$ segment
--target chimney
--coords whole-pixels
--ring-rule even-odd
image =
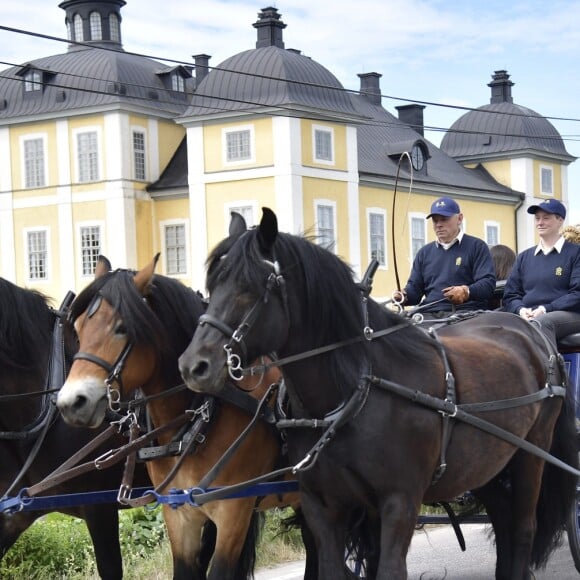
[[[275,7],[268,7],[263,9],[258,15],[259,20],[252,25],[258,30],[257,37],[256,48],[275,46],[283,49],[284,45],[282,31],[287,25],[280,20],[280,15]]]
[[[381,102],[380,79],[382,75],[375,72],[359,74],[360,82],[360,94],[368,99],[372,104],[381,106]]]
[[[491,87],[491,97],[490,102],[491,104],[500,103],[513,103],[513,99],[511,93],[511,87],[515,84],[509,80],[510,76],[506,70],[499,70],[494,72],[492,76],[492,81],[487,86]]]
[[[398,118],[404,123],[410,126],[423,137],[424,135],[424,124],[423,111],[426,106],[414,103],[413,103],[411,104],[394,107],[398,110]]]
[[[194,58],[196,87],[198,87],[202,81],[207,75],[209,71],[209,60],[212,56],[205,54],[200,54],[191,56]]]

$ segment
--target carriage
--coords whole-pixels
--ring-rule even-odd
[[[221,368],[223,372],[224,342],[226,347],[225,353],[227,354],[230,364],[229,369],[234,379],[239,379],[243,376],[237,373],[242,370],[241,362],[253,360],[253,354],[263,354],[256,351],[256,345],[251,342],[256,339],[251,335],[252,326],[257,325],[261,315],[264,314],[263,309],[270,308],[272,303],[276,303],[276,307],[280,310],[275,314],[281,314],[282,318],[287,317],[288,307],[288,303],[284,303],[288,298],[289,289],[286,283],[281,280],[281,272],[276,270],[277,259],[280,256],[273,256],[269,254],[268,249],[270,243],[270,250],[273,242],[271,227],[269,234],[266,232],[265,239],[260,240],[259,248],[259,255],[255,261],[263,265],[263,269],[259,271],[259,281],[262,285],[265,279],[271,282],[271,286],[267,287],[265,291],[263,288],[257,293],[256,307],[252,307],[252,302],[246,298],[243,303],[248,310],[247,316],[239,315],[236,320],[236,316],[240,313],[232,313],[233,304],[226,304],[222,303],[219,308],[212,310],[210,302],[210,310],[201,316],[201,320],[203,325],[200,330],[205,330],[205,332],[196,331],[194,338],[195,348],[203,348],[209,330],[210,337],[216,342],[220,343],[220,356],[222,360]],[[113,325],[109,324],[108,327],[113,329],[117,344],[127,344],[131,343],[131,349],[126,349],[111,348],[111,344],[109,344],[109,351],[101,351],[90,352],[87,356],[86,351],[78,358],[77,371],[82,363],[86,372],[87,365],[93,367],[92,372],[98,371],[101,376],[99,383],[102,386],[102,375],[110,379],[109,384],[119,383],[119,392],[122,386],[126,387],[130,384],[128,377],[132,377],[132,373],[126,366],[124,372],[121,378],[121,373],[124,364],[128,365],[131,357],[131,352],[135,353],[137,346],[142,346],[145,339],[145,346],[149,348],[149,360],[155,360],[153,354],[157,345],[151,341],[151,335],[149,335],[149,343],[142,331],[139,335],[139,330],[136,325],[137,320],[142,321],[144,313],[150,315],[150,309],[155,310],[157,302],[161,302],[161,297],[154,298],[149,292],[153,292],[151,282],[153,282],[153,287],[156,285],[153,276],[154,263],[149,269],[146,269],[136,274],[133,286],[138,290],[135,295],[138,299],[141,309],[137,311],[131,311],[131,315],[136,319],[132,322],[125,312],[119,316],[118,311],[120,303],[114,295],[108,295],[104,300],[103,295],[103,286],[98,287],[98,291],[93,293],[90,298],[84,302],[81,300],[78,307],[79,311],[76,316],[78,325],[80,319],[82,325],[97,325],[99,316],[102,316],[108,312],[108,316],[113,316],[114,321]],[[330,439],[338,440],[338,436],[342,430],[346,429],[348,431],[350,428],[350,420],[352,416],[357,416],[364,411],[366,399],[370,396],[369,391],[364,385],[357,394],[357,396],[350,397],[342,407],[338,403],[336,406],[336,412],[328,414],[322,406],[315,410],[325,417],[323,421],[319,420],[317,414],[313,413],[314,417],[309,419],[304,418],[301,426],[297,429],[292,429],[288,423],[285,423],[289,432],[289,443],[294,444],[295,449],[304,448],[310,453],[293,457],[290,469],[286,468],[285,474],[289,471],[296,472],[300,478],[302,471],[306,474],[316,471],[318,464],[325,460],[325,456],[332,447],[329,444]],[[333,349],[324,350],[324,346],[314,345],[311,350],[316,350],[313,356],[320,356],[325,357],[332,356],[332,351],[338,348],[346,348],[358,347],[364,341],[370,342],[376,338],[377,330],[373,330],[371,324],[367,324],[365,328],[365,334],[362,339],[353,340],[353,334],[344,334],[338,337],[334,337],[332,341],[327,342],[334,345]],[[411,416],[406,417],[406,421],[415,421],[419,420],[422,423],[427,423],[431,424],[437,421],[436,432],[440,429],[440,415],[450,417],[458,412],[464,412],[460,405],[455,406],[452,400],[450,404],[440,409],[438,413],[433,413],[433,409],[421,409],[420,416],[420,420]],[[540,419],[544,422],[541,429],[538,429],[534,435],[536,444],[539,441],[545,448],[550,449],[550,441],[541,440],[543,431],[550,430],[550,436],[556,420],[558,416],[556,405],[559,402],[557,397],[545,397],[550,399],[555,398],[557,401],[547,401],[552,408]],[[504,501],[507,496],[505,489],[505,482],[500,479],[495,479],[492,488],[485,489],[485,485],[483,486],[484,492],[482,496],[487,508],[491,508],[491,513],[490,515],[492,523],[495,524],[497,534],[498,514],[493,512],[498,508],[489,498],[489,493],[498,493],[502,496]],[[201,371],[205,372],[210,365],[209,350],[203,353],[203,362],[205,366],[199,367],[199,361],[195,364],[188,363],[187,355],[180,360],[181,373],[187,379],[191,380],[193,371],[199,375]],[[578,552],[578,515],[576,503],[572,515],[569,512],[569,502],[566,506],[566,517],[571,525],[569,535],[572,550],[576,563]],[[557,452],[562,457],[569,460],[566,464],[575,465],[577,458],[577,445],[575,433],[571,436],[569,431],[567,437],[563,441],[558,441],[565,449],[564,453]],[[271,369],[280,364],[304,364],[296,354],[288,354],[286,362],[282,357],[282,361],[250,363],[250,368],[254,368],[255,372],[258,377],[260,372]],[[104,406],[101,402],[103,398],[102,392],[95,395],[87,389],[80,398],[78,392],[76,392],[71,402],[69,399],[70,408],[78,410],[83,405],[79,404],[94,399],[99,404],[102,411],[104,411]],[[197,504],[202,505],[210,500],[226,497],[231,491],[227,489],[223,490],[219,490],[208,496],[203,488],[195,491],[189,494]],[[333,570],[333,577],[339,577],[339,574],[344,573],[344,547],[346,542],[343,537],[337,544],[340,549],[340,569],[331,567],[337,565],[331,561],[332,558],[327,554],[323,554],[323,558],[329,560],[322,563],[321,565]],[[354,371],[346,366],[343,361],[337,360],[333,360],[334,367],[332,375],[339,385],[341,382],[342,373],[348,374],[350,379],[356,384],[360,376],[355,376]],[[359,313],[363,310],[360,305],[365,303],[368,299],[368,295],[365,297],[363,292],[362,303],[361,296],[360,287],[355,288],[356,302],[352,309],[357,315],[353,314],[354,322],[359,323],[360,319]],[[398,331],[407,332],[408,324],[399,328],[399,322],[394,323],[395,319],[390,319],[391,326],[387,326],[384,330],[380,330],[377,332],[384,332],[384,336],[390,340],[392,336],[396,335]],[[523,463],[525,468],[525,474],[530,476],[530,481],[538,476],[534,469],[535,465],[523,458],[523,453],[518,459],[518,463]],[[570,366],[570,374],[572,378],[572,384],[577,388],[575,384],[576,379],[574,373],[577,366],[577,354],[573,352],[565,355],[568,359]],[[377,559],[371,556],[369,561],[371,568],[366,571],[368,577],[375,577],[382,573],[377,568],[381,565]],[[372,541],[377,539],[378,528],[379,524],[376,518],[369,522],[366,530]],[[225,278],[227,278],[228,272],[225,273],[221,270],[222,262],[227,262],[222,257],[225,253],[219,254],[218,270],[220,270],[216,277],[217,282],[221,282]],[[506,366],[508,371],[510,371],[508,363],[497,350],[493,341],[485,342],[485,346],[491,349],[496,348],[497,360]],[[430,470],[430,478],[437,469],[437,468],[443,465],[442,456],[437,448],[436,458],[431,463],[435,468]],[[263,338],[268,345],[275,344],[278,339],[275,334],[267,334],[269,329],[260,329],[266,334]],[[453,343],[469,343],[469,338],[465,336],[451,336],[447,341]],[[568,479],[561,484],[563,489],[569,493],[571,488],[566,482],[571,479],[574,485],[576,478],[573,473],[567,472]],[[529,424],[529,429],[533,431],[533,424],[542,413],[534,413],[534,422],[524,416],[520,421]],[[407,346],[401,342],[394,342],[395,353],[398,348],[405,356],[407,353]],[[309,491],[316,490],[317,482],[307,478],[303,483],[305,483]],[[317,310],[315,309],[320,317],[318,320],[328,324],[330,322],[324,319],[324,308],[320,308],[320,304],[316,304]],[[453,427],[457,432],[461,430],[463,435],[467,437],[467,433],[471,437],[470,425],[467,429],[459,426]],[[371,309],[366,311],[368,315],[370,311],[370,315],[365,320],[372,322],[376,314],[372,309],[376,307],[364,305]],[[373,382],[373,387],[377,390],[385,389],[384,385],[380,385],[381,375]],[[529,351],[525,351],[522,355],[528,357],[529,364],[534,363],[533,352]],[[114,389],[109,391],[109,401],[118,404],[117,395],[113,395]],[[525,483],[526,480],[517,480],[511,473],[512,480],[509,485],[522,485],[522,481]],[[413,407],[419,403],[421,398],[420,393],[414,391],[413,396],[417,401],[411,406]],[[473,444],[482,446],[481,441],[485,441],[485,434],[474,436],[480,439]],[[452,464],[454,451],[452,447],[447,454],[448,462]],[[509,451],[504,451],[505,455],[505,462],[509,462],[514,450]],[[423,494],[420,499],[420,501],[433,499],[438,500],[435,495],[430,496]],[[477,407],[479,403],[474,401],[470,403],[476,414],[482,409]],[[490,401],[501,400],[505,398],[505,394],[499,393]],[[402,407],[397,402],[397,413],[400,413],[402,409],[406,409],[409,405],[406,402]],[[473,353],[465,353],[472,357],[472,361],[474,364],[479,362],[478,357]],[[510,555],[503,555],[503,566],[512,559]],[[530,345],[519,336],[525,331],[518,329],[518,335],[525,347]],[[348,494],[356,495],[357,491],[354,487],[348,487]],[[421,360],[421,356],[426,356],[418,350],[411,352]],[[503,572],[500,568],[498,573],[498,577],[521,577],[513,575],[506,575],[502,576]],[[215,287],[212,293],[212,298],[217,295],[218,299],[225,295],[215,291]],[[224,384],[223,377],[219,380],[215,380],[215,377],[211,377],[215,384]],[[419,341],[424,339],[423,335],[413,334],[413,338]],[[93,421],[95,419],[94,408],[87,415]],[[533,399],[535,407],[541,407],[544,403],[540,404],[539,400]],[[403,391],[397,394],[398,397],[405,398],[408,394]],[[114,307],[108,310],[104,308],[104,304],[108,302]],[[513,441],[505,445],[504,449],[511,449],[513,446]],[[162,286],[161,277],[156,277],[157,286]],[[514,472],[522,466],[514,465],[510,467]],[[556,466],[554,473],[558,474],[562,466]],[[393,504],[391,506],[395,512],[401,507]],[[315,547],[308,551],[309,557],[312,553],[317,551]],[[439,346],[429,346],[428,349],[434,349],[438,352]],[[446,474],[442,473],[438,476],[445,481]],[[456,366],[456,362],[451,358],[450,366]],[[401,386],[399,382],[403,379],[397,379],[393,384]],[[494,318],[493,328],[497,331],[497,323]],[[433,365],[433,361],[429,360],[423,359],[424,362]],[[394,574],[398,574],[402,577],[400,569],[396,569]],[[148,296],[147,304],[142,300],[143,296]],[[339,290],[340,286],[334,280],[330,285],[335,284]],[[370,330],[374,332],[374,336],[368,338]],[[319,340],[326,340],[328,336],[320,336]],[[128,279],[133,280],[133,275],[126,274]],[[364,348],[362,353],[356,352],[364,358],[365,355]],[[223,316],[231,316],[231,320],[227,319],[224,321]],[[503,371],[502,380],[506,375],[506,370],[504,367]],[[538,372],[538,376],[542,375],[543,369],[542,367]],[[514,393],[512,398],[517,398],[520,394]],[[507,413],[505,409],[500,409],[499,413]],[[543,514],[543,518],[549,518],[550,514]],[[561,509],[561,504],[556,506],[556,511]],[[81,348],[86,348],[86,342],[84,346],[81,339]],[[436,364],[430,368],[438,369],[438,364]],[[521,367],[517,367],[517,372],[521,372]],[[413,519],[411,528],[415,525],[415,520]],[[570,345],[568,349],[573,350],[574,346]],[[446,394],[449,395],[449,385],[446,385],[448,390]],[[299,404],[295,397],[294,405]],[[514,405],[515,409],[521,409],[521,407]],[[481,328],[476,328],[477,333],[481,331]],[[308,505],[309,509],[312,510],[314,506]],[[179,312],[183,318],[183,309]],[[197,337],[202,334],[206,335],[202,338]],[[529,414],[528,406],[524,410]],[[542,456],[542,461],[546,461],[546,457]],[[525,397],[531,398],[530,392]],[[308,431],[303,427],[308,424]],[[548,544],[553,538],[553,536],[548,539]],[[497,409],[492,409],[491,412],[497,412]],[[449,491],[450,495],[453,490],[453,486]],[[538,555],[539,561],[541,564],[541,556]],[[238,239],[234,234],[234,242]],[[268,275],[264,277],[264,269]],[[94,296],[102,296],[97,300]],[[344,324],[348,332],[348,324]],[[514,335],[510,335],[510,339],[514,339]],[[341,343],[339,347],[336,347],[336,343]],[[338,395],[335,399],[340,403]],[[228,576],[223,575],[218,577],[224,578]],[[544,348],[541,343],[538,348]],[[98,346],[95,342],[92,347]],[[558,511],[560,518],[563,515]],[[304,345],[299,345],[302,350]],[[313,422],[318,423],[313,427]],[[243,251],[248,252],[247,247]],[[211,263],[210,265],[210,277],[211,275]],[[473,331],[473,327],[471,327],[470,333]],[[106,358],[102,353],[106,352]],[[94,387],[97,381],[93,381]],[[386,385],[390,388],[394,385]],[[503,420],[504,426],[507,421]],[[173,497],[175,505],[176,498]],[[260,233],[264,234],[264,229]],[[344,294],[340,297],[344,299]],[[483,327],[484,331],[488,327]],[[477,345],[481,348],[481,343]],[[118,365],[122,361],[123,365]],[[77,418],[77,422],[82,422]],[[302,437],[306,441],[301,441]],[[521,563],[516,564],[521,567]],[[357,367],[356,372],[360,371]],[[502,325],[505,320],[502,319]],[[244,323],[238,326],[240,322]],[[287,360],[293,357],[295,357],[291,360]],[[556,374],[559,371],[555,369]],[[210,384],[211,380],[206,382]],[[359,514],[353,514],[354,517]],[[514,557],[513,560],[519,560]],[[327,575],[322,577],[331,577]],[[241,257],[239,262],[242,263]],[[450,401],[449,396],[447,403]],[[329,426],[332,430],[327,429]],[[498,542],[502,539],[499,537]],[[94,336],[93,332],[90,336]],[[389,346],[393,346],[392,342]],[[505,387],[505,383],[501,384]],[[478,428],[482,428],[480,424]],[[493,436],[497,437],[497,433]],[[326,447],[323,452],[321,450]],[[467,485],[467,481],[463,483]],[[546,499],[554,499],[549,497]],[[391,577],[399,577],[395,575]],[[133,328],[130,327],[133,323]],[[298,351],[303,353],[303,350]],[[325,472],[322,472],[323,477]],[[475,488],[479,487],[476,484]],[[123,384],[121,386],[121,379]],[[61,411],[63,407],[61,404]],[[470,489],[466,487],[463,489]],[[151,331],[155,330],[150,328]],[[556,479],[559,478],[555,475]],[[344,442],[340,444],[344,445]],[[438,399],[438,397],[433,398]]]

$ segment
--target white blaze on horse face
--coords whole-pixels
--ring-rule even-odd
[[[93,376],[79,377],[69,377],[59,392],[57,399],[57,406],[62,416],[69,425],[94,428],[100,426],[104,419],[107,407],[106,388],[103,380]]]

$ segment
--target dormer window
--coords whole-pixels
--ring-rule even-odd
[[[183,77],[177,72],[175,72],[171,75],[172,89],[173,91],[180,92],[185,92],[185,81]]]
[[[429,148],[423,139],[416,139],[415,140],[398,142],[390,142],[385,144],[386,152],[388,156],[397,164],[401,163],[401,168],[408,172],[413,171],[425,175],[427,171],[427,162],[430,157]]]
[[[102,36],[101,17],[98,12],[92,12],[90,15],[90,34],[91,40],[95,41],[98,40],[102,40]]]
[[[77,42],[84,42],[83,26],[83,22],[81,17],[78,13],[74,17],[73,22],[74,32],[74,36],[73,40]]]
[[[24,76],[24,91],[27,93],[42,91],[42,76],[40,71],[36,70],[29,70]]]
[[[120,42],[120,32],[119,19],[115,13],[111,13],[109,16],[109,27],[110,37],[111,41],[116,42]]]

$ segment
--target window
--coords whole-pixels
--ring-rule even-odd
[[[370,259],[376,259],[379,263],[380,266],[386,266],[386,245],[385,212],[378,210],[371,210],[368,214],[369,247],[370,249]]]
[[[547,195],[553,195],[553,172],[552,167],[542,166],[540,167],[541,185],[541,193]]]
[[[83,276],[93,276],[98,261],[98,257],[101,253],[101,231],[100,226],[81,226],[80,233],[82,268],[81,266]]]
[[[320,203],[316,205],[317,233],[318,243],[322,246],[330,250],[335,250],[336,243],[335,226],[335,209],[334,205]]]
[[[44,187],[45,183],[45,166],[44,143],[44,139],[40,137],[41,138],[25,139],[23,143],[24,173],[24,188]]]
[[[185,230],[185,224],[174,224],[165,226],[165,253],[167,262],[166,271],[167,275],[182,275],[187,273],[186,233]]]
[[[488,245],[491,246],[497,245],[499,243],[499,223],[495,222],[491,222],[485,221],[485,240]]]
[[[231,212],[235,212],[241,215],[244,219],[246,223],[247,228],[251,228],[255,225],[254,216],[254,206],[250,205],[241,205],[237,206],[229,206],[227,209],[228,218],[226,221],[227,225],[229,226]]]
[[[24,76],[24,92],[33,92],[42,90],[42,79],[40,71],[32,70],[27,72]]]
[[[424,246],[426,242],[426,223],[425,216],[421,215],[422,216],[411,216],[411,247],[412,259],[414,259],[416,255],[420,248]]]
[[[120,42],[120,30],[118,16],[114,13],[109,14],[109,24],[110,40],[116,42]]]
[[[89,19],[90,27],[90,40],[102,40],[101,15],[97,12],[92,12]]]
[[[240,129],[233,130],[224,130],[225,150],[225,163],[231,163],[253,161],[253,131],[249,128]]]
[[[48,277],[48,270],[47,265],[48,261],[47,230],[36,230],[26,232],[27,239],[28,267],[28,280],[46,280]]]
[[[69,40],[73,40],[73,36],[71,22],[67,20],[66,23],[67,35],[67,39]]]
[[[134,167],[134,175],[135,179],[142,180],[146,180],[146,165],[145,160],[146,156],[145,145],[145,134],[140,131],[133,131],[133,145]]]
[[[74,33],[74,40],[77,42],[83,42],[84,38],[83,31],[83,23],[82,19],[80,15],[76,14],[73,19]]]
[[[318,162],[326,163],[326,164],[334,162],[333,148],[333,132],[331,129],[325,128],[314,127],[314,160]]]
[[[173,73],[171,77],[172,85],[172,90],[178,92],[185,92],[185,81],[183,77],[178,73]]]
[[[98,140],[96,131],[77,133],[78,176],[78,182],[90,182],[99,180],[98,155]]]

